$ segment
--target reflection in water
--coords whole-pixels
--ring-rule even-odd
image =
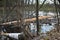
[[[54,12],[49,12],[51,11],[47,12],[43,11],[39,11],[39,16],[48,16],[46,15],[51,16],[55,16],[57,14]],[[34,11],[32,11],[33,13],[33,16],[37,16],[36,15],[34,12]],[[31,13],[30,12],[30,14],[31,14]]]
[[[46,32],[51,30],[54,29],[53,25],[54,26],[54,23],[51,23],[51,25],[50,24],[43,24],[40,26],[41,27],[41,33],[46,33]],[[45,11],[39,11],[39,16],[47,16],[48,15],[48,16],[55,16],[56,14],[54,12],[45,12]],[[38,30],[36,29],[36,24],[30,23],[31,30],[33,32],[33,30],[35,30],[35,33]],[[36,15],[35,13],[33,13],[33,16],[35,17]],[[33,11],[34,12],[34,11]],[[35,28],[34,28],[35,27]]]
[[[42,33],[46,33],[46,32],[51,30],[54,29],[53,24],[51,25],[47,24],[43,24],[41,27],[41,31]]]
[[[41,33],[45,33],[52,30],[53,28],[54,30],[54,23],[50,24],[52,25],[46,24],[44,24],[40,26],[41,28]],[[31,31],[33,33],[37,31],[36,27],[36,23],[35,26],[32,22],[30,25]],[[35,31],[34,32],[34,30],[35,30]]]

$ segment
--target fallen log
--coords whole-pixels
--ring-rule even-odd
[[[3,23],[0,25],[7,25],[14,24],[20,22],[22,22],[20,20],[18,21],[14,21]],[[27,19],[23,20],[23,22],[29,22],[29,23],[37,20],[36,19],[36,18],[29,18],[31,19]],[[51,18],[51,16],[41,16],[37,18],[39,19],[40,20],[48,18]]]

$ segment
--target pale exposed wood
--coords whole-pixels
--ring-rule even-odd
[[[20,20],[18,21],[14,21],[3,23],[2,25],[14,24],[15,23],[20,22]],[[36,21],[36,18],[32,18],[23,20],[25,22],[31,22]],[[39,20],[40,20],[48,18],[51,18],[51,16],[40,16],[39,18],[38,16]]]

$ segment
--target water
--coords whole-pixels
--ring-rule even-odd
[[[40,31],[41,29],[41,33],[45,33],[52,30],[53,28],[54,30],[54,24],[52,22],[52,25],[46,24],[44,24],[39,27],[41,27]],[[36,26],[36,25],[32,23],[30,25],[32,34],[33,33],[35,29],[35,33],[37,31]]]
[[[55,28],[53,27],[55,26],[47,24],[43,24],[41,27],[41,33],[45,33]]]
[[[47,12],[43,11],[39,11],[39,16],[48,16],[46,15],[51,16],[55,16],[57,14],[54,12],[50,12],[52,11]],[[33,16],[36,16],[34,12],[33,14]],[[35,11],[31,11],[33,12]]]
[[[47,24],[43,24],[39,27],[41,27],[41,33],[45,33],[52,30],[53,28],[54,30],[54,24],[56,23],[51,23],[51,25]],[[51,16],[55,16],[57,14],[53,12],[49,12],[39,11],[39,16],[48,16],[46,15]],[[36,33],[37,30],[36,27],[36,24],[30,23],[31,31],[33,32],[34,29]],[[33,15],[34,16],[36,16],[34,12]]]
[[[29,18],[36,17],[36,12],[34,11],[24,11],[24,17],[28,18],[29,16]],[[46,15],[51,16],[55,16],[57,14],[54,12],[48,11],[50,12],[43,11],[39,11],[39,16],[48,16]]]

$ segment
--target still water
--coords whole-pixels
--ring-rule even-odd
[[[46,15],[51,16],[55,16],[57,14],[54,12],[48,11],[50,12],[43,11],[39,11],[39,16],[48,16]],[[36,17],[36,12],[34,11],[24,11],[24,16],[27,17]]]
[[[53,29],[54,29],[54,25],[44,24],[41,26],[41,33],[45,33]]]
[[[43,24],[39,27],[41,27],[40,31],[41,29],[41,33],[45,33],[52,30],[53,28],[54,30],[54,23],[51,23],[51,25],[47,24]],[[48,16],[46,15],[51,16],[55,16],[57,14],[54,12],[49,12],[39,11],[39,16]],[[36,24],[30,23],[31,30],[33,33],[35,29],[35,33],[37,31],[36,26]],[[33,16],[36,16],[34,12]]]
[[[38,27],[41,27],[40,31],[41,33],[45,33],[52,30],[53,28],[54,30],[54,24],[52,23],[51,25],[47,24],[43,24],[40,26]],[[36,26],[36,24],[30,23],[30,28],[32,33],[36,32],[37,31]]]

